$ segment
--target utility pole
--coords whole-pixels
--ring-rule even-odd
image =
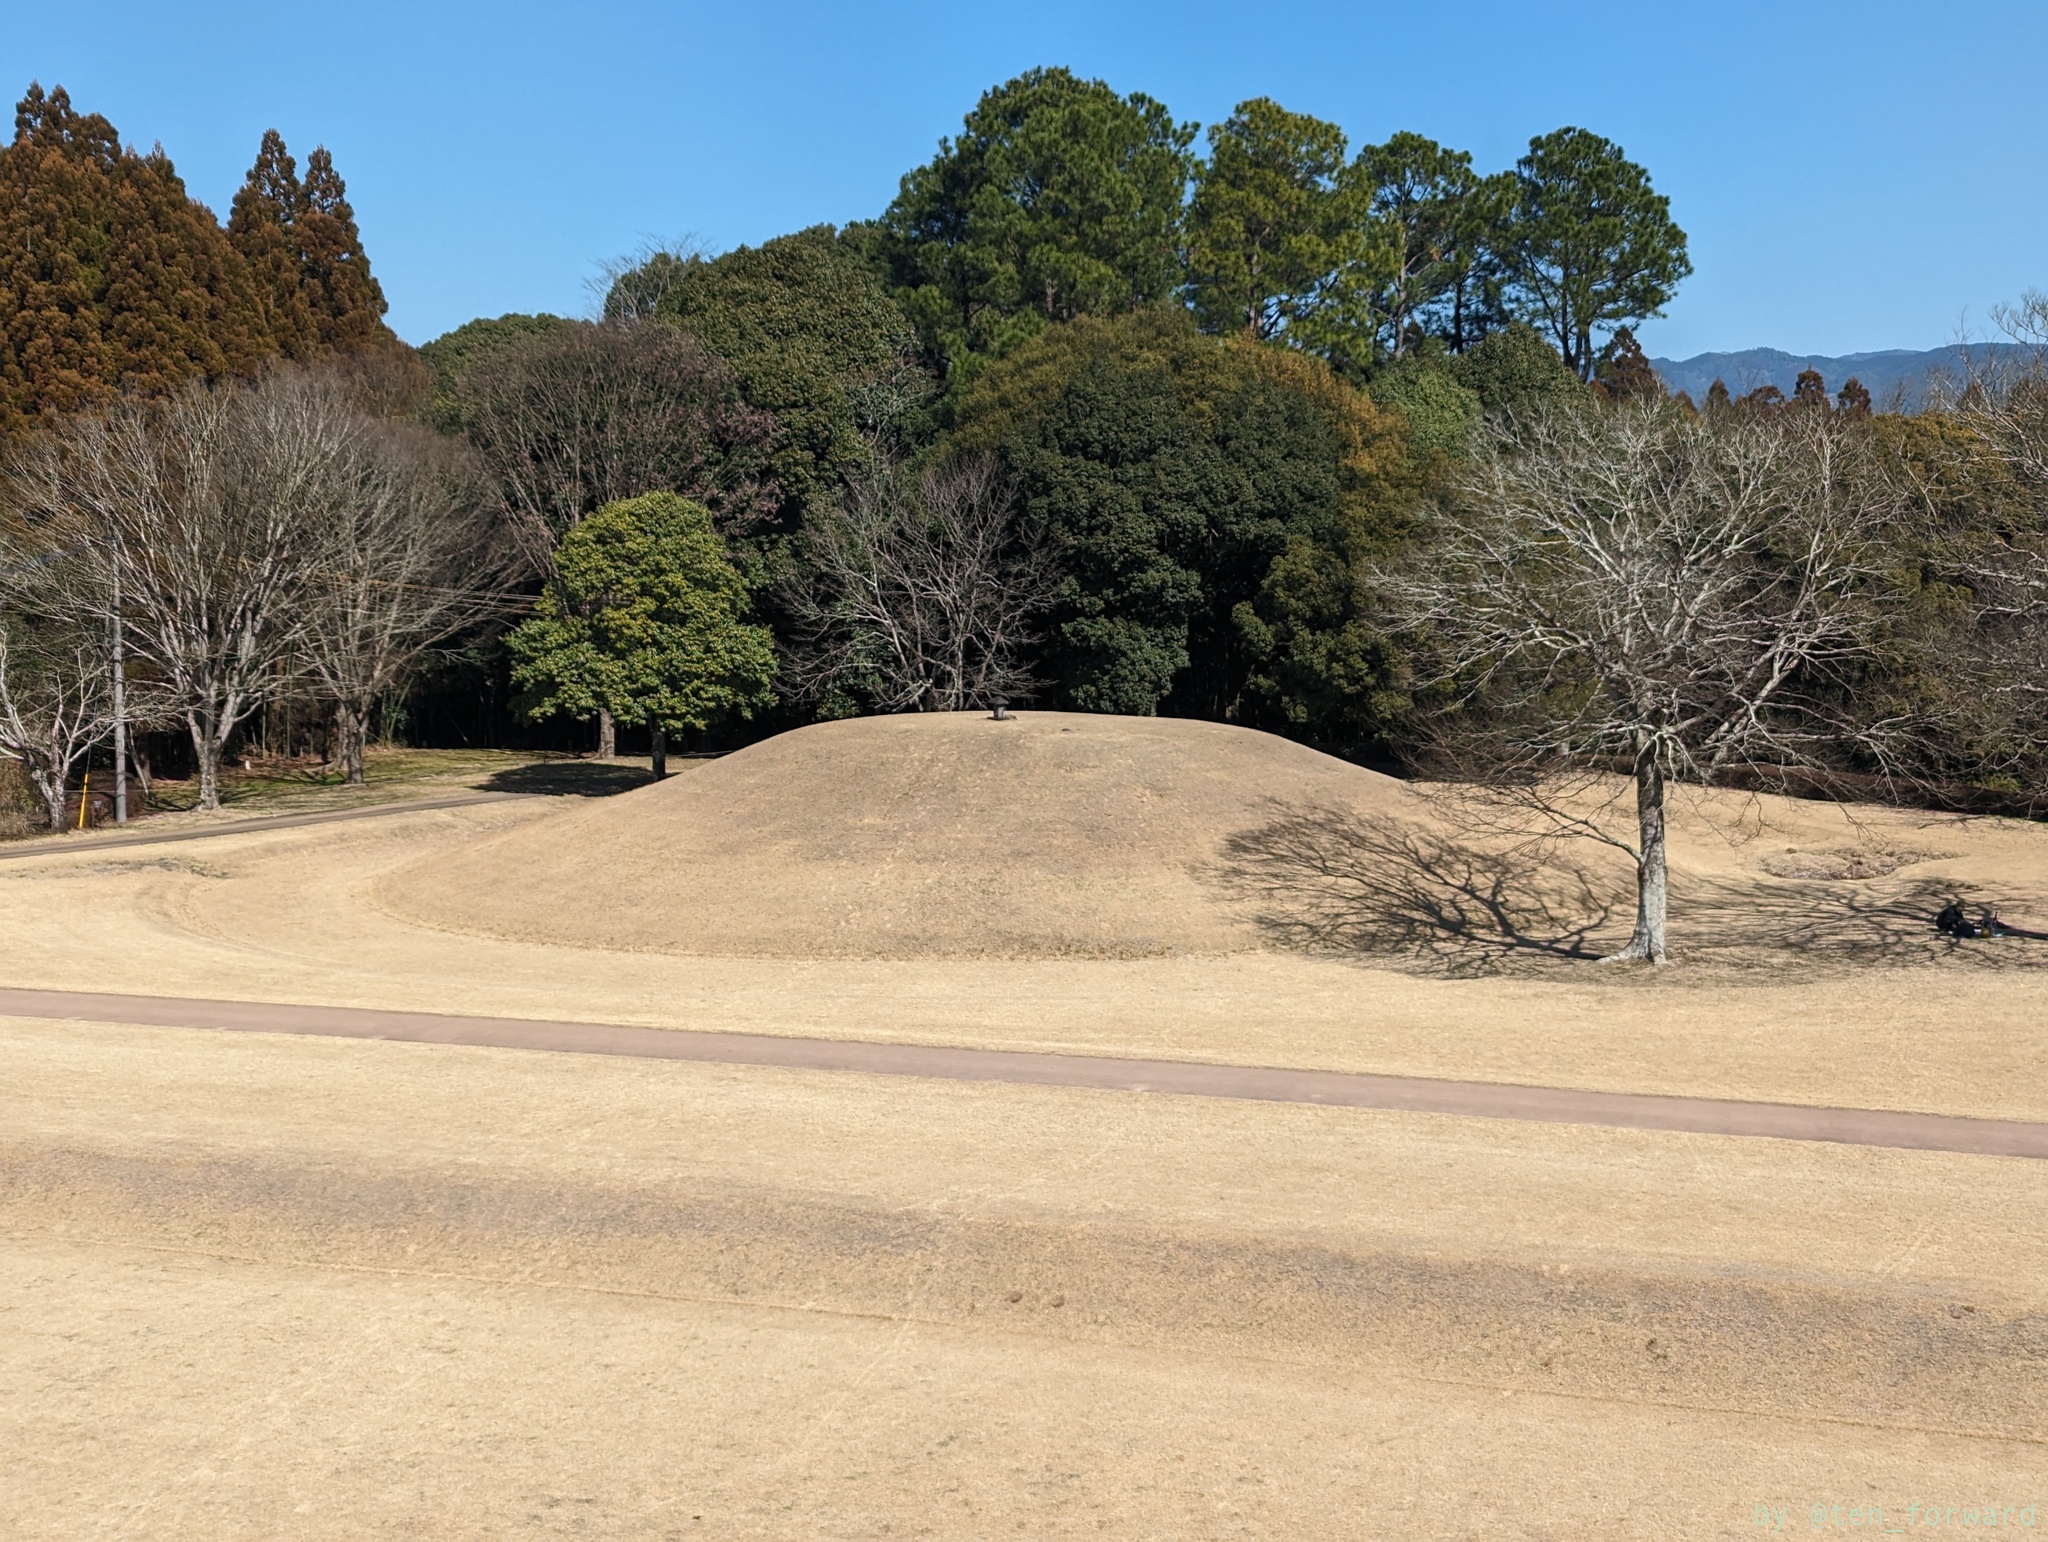
[[[117,826],[126,824],[128,819],[127,730],[125,711],[125,661],[120,582],[120,564],[117,534],[112,583],[112,636],[111,641],[115,817]]]

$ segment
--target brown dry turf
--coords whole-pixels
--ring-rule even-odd
[[[2048,1505],[2048,1164],[2012,1158],[1045,1086],[7,1017],[0,1013],[0,1535],[31,1537],[1727,1537],[1757,1534],[1759,1505],[1804,1531],[1814,1504],[1855,1512]],[[0,986],[562,1021],[1016,1053],[1244,1064],[2038,1121],[2048,1119],[2048,976],[2024,949],[1947,944],[1927,926],[1929,896],[1958,890],[2022,913],[2048,896],[2048,834],[2037,827],[1734,798],[1684,804],[1675,821],[1676,967],[1617,973],[1582,961],[1625,926],[1626,872],[1556,852],[1534,873],[1426,797],[1303,750],[1229,728],[1053,718],[829,724],[602,804],[489,803],[138,851],[56,852],[0,866]]]
[[[380,891],[388,904],[427,923],[567,945],[700,954],[799,957],[1051,956],[1134,957],[1241,950],[1261,944],[1252,918],[1220,891],[1216,873],[1230,839],[1289,809],[1313,808],[1360,816],[1424,817],[1401,783],[1271,736],[1212,723],[1043,713],[1003,720],[965,713],[859,719],[788,732],[688,774],[403,870]]]

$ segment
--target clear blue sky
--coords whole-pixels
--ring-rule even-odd
[[[1937,345],[1988,325],[1988,308],[2048,279],[2048,93],[2037,74],[2048,43],[2048,7],[2037,3],[1705,4],[1235,4],[702,4],[358,3],[334,6],[0,0],[0,87],[61,84],[140,146],[160,140],[197,196],[223,214],[265,127],[278,126],[299,158],[324,141],[345,176],[398,333],[418,343],[473,316],[536,309],[583,312],[597,264],[649,240],[693,236],[713,250],[877,212],[986,87],[1035,64],[1060,64],[1163,99],[1178,117],[1211,123],[1256,94],[1339,122],[1357,143],[1409,128],[1472,151],[1481,170],[1509,165],[1533,134],[1574,122],[1614,138],[1649,169],[1691,237],[1695,274],[1644,342],[1666,356],[1763,345],[1820,353]]]

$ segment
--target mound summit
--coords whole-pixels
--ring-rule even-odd
[[[814,957],[1047,956],[1125,957],[1240,950],[1262,946],[1257,928],[1214,879],[1227,840],[1295,807],[1342,808],[1364,814],[1409,813],[1412,799],[1399,782],[1268,734],[1200,721],[1031,712],[1005,722],[963,712],[843,720],[790,731],[667,781],[550,816],[388,876],[378,898],[391,909],[433,927],[572,946],[705,955]]]

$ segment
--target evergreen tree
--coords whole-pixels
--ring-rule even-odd
[[[1378,409],[1315,358],[1243,339],[1204,336],[1182,310],[1163,307],[1113,319],[1083,318],[1045,333],[981,373],[962,401],[956,446],[997,451],[1015,473],[1027,517],[1053,533],[1068,579],[1048,630],[1045,661],[1062,704],[1081,710],[1194,716],[1266,725],[1328,743],[1360,743],[1391,680],[1391,658],[1365,620],[1354,566],[1397,535],[1416,488],[1402,419]]]
[[[1407,422],[1411,439],[1418,451],[1462,455],[1483,418],[1483,405],[1477,391],[1459,382],[1445,357],[1416,351],[1375,372],[1367,391],[1374,403],[1397,410]]]
[[[1800,373],[1796,379],[1792,405],[1826,411],[1830,409],[1824,378],[1819,371],[1809,368]]]
[[[1685,234],[1670,218],[1668,199],[1656,193],[1644,168],[1626,159],[1621,147],[1589,131],[1568,127],[1531,140],[1529,153],[1517,162],[1515,204],[1501,236],[1501,251],[1510,302],[1521,316],[1550,334],[1564,360],[1583,381],[1591,381],[1598,358],[1592,339],[1596,330],[1656,317],[1691,269]]]
[[[301,361],[356,352],[396,341],[381,321],[387,305],[366,257],[343,184],[324,146],[313,151],[302,183],[281,134],[267,129],[257,157],[232,205],[227,233],[259,286],[274,346],[287,357]]]
[[[1284,110],[1267,98],[1240,103],[1226,122],[1209,129],[1210,157],[1198,167],[1188,219],[1188,284],[1195,313],[1209,331],[1240,332],[1261,341],[1279,336],[1328,298],[1329,281],[1355,258],[1356,224],[1336,180],[1344,165],[1346,138],[1336,125]]]
[[[0,326],[5,326],[5,351],[0,360],[0,428],[13,429],[40,412],[70,412],[104,392],[112,382],[111,348],[103,332],[104,271],[114,222],[115,178],[122,152],[112,125],[104,117],[76,115],[62,86],[47,96],[33,84],[17,107],[15,140],[0,155]]]
[[[1136,309],[1172,296],[1182,282],[1179,242],[1194,125],[1177,125],[1162,104],[1141,94],[1120,97],[1107,85],[1057,68],[1033,70],[985,93],[955,139],[942,140],[937,158],[908,174],[875,230],[875,253],[934,361],[956,366],[996,356],[1051,322]]]
[[[1485,411],[1526,414],[1548,403],[1580,399],[1583,387],[1552,346],[1528,324],[1516,321],[1491,334],[1464,352],[1445,361],[1445,367],[1454,380],[1476,393]]]
[[[1503,178],[1479,178],[1472,170],[1470,153],[1451,150],[1421,135],[1403,131],[1381,145],[1363,147],[1345,179],[1360,219],[1365,258],[1356,280],[1362,287],[1360,317],[1374,344],[1371,357],[1354,360],[1363,366],[1382,356],[1400,358],[1433,331],[1456,353],[1487,331],[1498,305],[1484,274],[1489,238],[1511,197]]]
[[[307,297],[297,236],[297,225],[303,196],[294,161],[277,129],[265,130],[257,159],[233,200],[227,227],[229,237],[249,267],[265,310],[265,317],[273,342],[288,357],[301,360],[317,353],[317,335]]]
[[[297,223],[303,278],[309,307],[320,346],[330,351],[348,353],[394,341],[382,318],[388,306],[365,253],[344,184],[325,147],[318,147],[309,155]]]
[[[1595,373],[1594,389],[1604,399],[1614,402],[1662,400],[1667,393],[1663,382],[1644,354],[1631,328],[1618,328],[1603,349]]]
[[[705,506],[671,494],[659,493],[607,504],[564,536],[556,553],[557,580],[537,600],[536,613],[507,636],[515,684],[526,690],[525,707],[534,718],[563,713],[584,720],[604,711],[623,725],[647,725],[653,733],[657,775],[663,770],[665,736],[672,732],[701,730],[728,713],[746,717],[771,702],[776,660],[769,631],[748,623],[749,597]]]
[[[607,316],[621,317],[651,300],[652,315],[680,326],[732,367],[748,405],[774,413],[780,431],[771,463],[792,523],[830,498],[845,477],[869,465],[874,439],[910,435],[934,384],[917,359],[917,333],[855,246],[824,225],[708,259],[660,253],[618,277],[607,303]]]
[[[76,113],[65,90],[32,86],[17,107],[15,139],[0,155],[0,435],[19,430],[46,414],[70,412],[124,389],[158,395],[188,378],[249,370],[274,348],[249,269],[206,209],[189,198],[169,159],[159,150],[145,156],[123,147],[105,117]]]
[[[535,338],[552,335],[575,324],[566,319],[549,314],[513,313],[498,317],[474,319],[421,345],[417,355],[429,374],[427,418],[441,433],[464,434],[469,426],[461,387],[470,372],[509,350],[515,349]]]

